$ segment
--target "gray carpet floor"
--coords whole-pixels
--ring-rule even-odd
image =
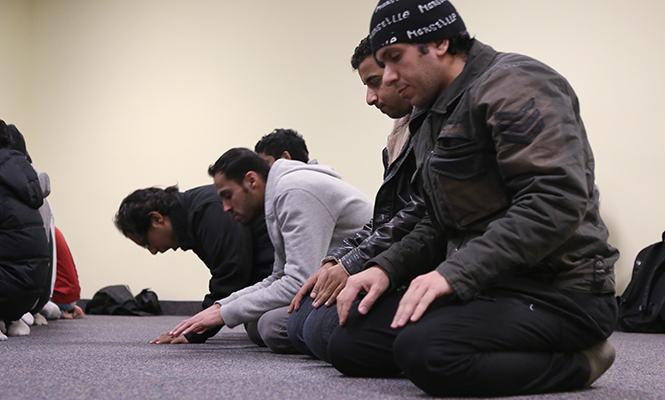
[[[325,363],[299,355],[276,355],[251,343],[242,329],[224,329],[204,345],[148,345],[150,340],[171,329],[182,320],[182,316],[137,317],[89,316],[81,320],[64,320],[50,321],[48,326],[33,326],[30,336],[10,338],[0,344],[0,399],[347,399],[424,399],[429,398],[406,379],[364,379],[344,377]],[[525,399],[665,399],[665,335],[632,334],[617,332],[611,337],[618,351],[617,360],[611,369],[588,390],[516,398]]]

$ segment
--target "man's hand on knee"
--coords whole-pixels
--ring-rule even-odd
[[[321,270],[326,266],[324,265],[307,279],[295,296],[294,296],[287,312],[291,313],[298,310],[301,302],[305,295],[314,287],[318,280]]]
[[[335,302],[338,295],[344,288],[349,277],[341,263],[335,264],[326,264],[320,268],[319,276],[310,296],[314,299],[313,303],[313,307],[317,308],[321,305],[325,303],[326,306],[330,306]]]
[[[393,328],[398,328],[404,326],[409,321],[415,322],[419,319],[435,299],[444,295],[453,293],[453,289],[448,282],[437,270],[416,277],[410,284],[408,289],[400,301],[399,306],[391,326]]]
[[[346,285],[337,298],[337,307],[340,325],[344,325],[353,302],[362,289],[368,294],[362,299],[357,310],[363,315],[367,313],[374,303],[387,289],[390,283],[387,273],[379,266],[374,266],[364,271],[348,278]]]

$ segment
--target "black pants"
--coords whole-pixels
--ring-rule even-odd
[[[293,311],[289,317],[287,325],[287,331],[289,339],[296,349],[303,353],[327,362],[331,362],[328,353],[328,348],[330,337],[335,329],[339,328],[339,321],[336,304],[329,306],[322,305],[317,308],[312,307],[313,300],[310,296],[305,296],[302,301],[298,311]],[[359,299],[353,303],[352,307],[358,308]]]
[[[432,304],[420,321],[393,330],[390,326],[403,292],[396,292],[378,301],[367,315],[363,316],[353,309],[345,325],[336,329],[331,336],[328,350],[333,366],[345,375],[383,377],[402,373],[428,394],[435,396],[495,396],[529,394],[581,389],[590,376],[590,367],[587,359],[579,352],[605,339],[612,333],[616,323],[616,303],[613,295],[596,296],[589,294],[552,288],[544,284],[527,280],[515,280],[484,291],[480,297],[467,303],[440,300]]]
[[[41,288],[29,290],[25,289],[14,275],[10,273],[0,265],[0,319],[8,323],[19,319],[36,305],[42,293]]]

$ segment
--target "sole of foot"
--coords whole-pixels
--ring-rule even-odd
[[[7,336],[26,336],[30,334],[30,327],[21,320],[20,319],[12,322],[11,321],[7,327]]]
[[[38,313],[37,313],[35,314],[34,315],[34,325],[41,326],[48,325],[48,321],[47,320],[42,314]]]

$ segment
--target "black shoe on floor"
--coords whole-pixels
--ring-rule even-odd
[[[582,354],[589,360],[591,371],[590,377],[585,385],[585,388],[589,388],[598,378],[608,370],[615,360],[616,352],[614,345],[607,339],[583,351]]]

